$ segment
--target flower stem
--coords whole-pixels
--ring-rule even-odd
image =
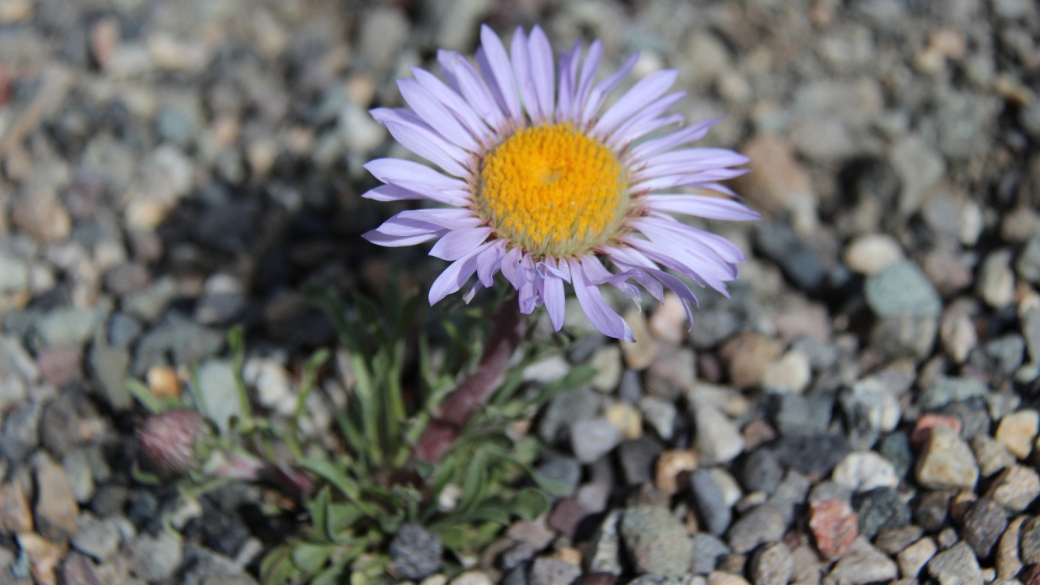
[[[484,403],[498,386],[509,361],[523,339],[524,325],[515,296],[503,302],[495,317],[495,323],[483,351],[477,370],[467,378],[447,397],[424,430],[416,446],[415,455],[418,459],[433,463],[440,461],[460,434],[461,430],[480,405]]]

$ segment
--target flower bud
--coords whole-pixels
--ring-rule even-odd
[[[201,415],[193,410],[181,409],[167,411],[151,416],[144,424],[136,430],[136,436],[143,451],[157,471],[165,475],[184,474],[200,463],[195,442],[209,435],[209,428]]]

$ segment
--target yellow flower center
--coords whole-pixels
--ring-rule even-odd
[[[483,160],[479,181],[477,203],[480,214],[489,221],[499,237],[538,256],[566,257],[581,253],[606,242],[616,234],[629,207],[626,173],[612,150],[600,142],[575,129],[571,123],[532,127],[520,130],[492,150]]]

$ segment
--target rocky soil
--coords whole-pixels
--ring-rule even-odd
[[[436,47],[472,52],[481,21],[503,32],[540,22],[558,50],[578,39],[602,38],[611,67],[639,49],[636,77],[671,66],[690,95],[678,108],[692,120],[727,114],[705,142],[747,153],[753,172],[736,186],[767,218],[758,225],[712,225],[749,252],[730,300],[705,292],[690,333],[677,298],[626,313],[638,343],[621,345],[591,332],[577,309],[568,312],[570,330],[587,333],[565,354],[529,369],[531,382],[550,380],[583,362],[600,368],[591,387],[560,396],[540,414],[531,430],[552,446],[541,457],[541,471],[571,487],[545,518],[513,525],[452,584],[609,585],[613,584],[807,585],[1040,583],[1040,448],[1040,147],[1040,6],[1029,0],[744,0],[737,2],[558,0],[309,1],[0,0],[0,583],[245,585],[254,581],[261,554],[295,526],[267,513],[280,496],[266,487],[236,483],[191,501],[134,480],[135,428],[143,413],[122,384],[127,375],[145,381],[156,395],[175,395],[196,365],[210,404],[234,408],[225,335],[233,324],[245,325],[257,404],[275,416],[292,414],[300,365],[313,348],[335,344],[331,326],[302,296],[309,284],[378,294],[395,262],[422,288],[443,265],[420,249],[378,250],[358,237],[397,209],[358,197],[375,182],[360,165],[376,156],[407,156],[365,110],[401,102],[392,80],[417,65],[433,68]],[[425,531],[408,529],[394,546],[395,563],[425,567],[426,585],[445,584]],[[317,435],[326,431],[343,387],[333,378],[310,401]]]

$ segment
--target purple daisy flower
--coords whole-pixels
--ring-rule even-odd
[[[404,146],[444,171],[401,159],[374,159],[365,167],[384,184],[363,195],[373,200],[430,200],[448,207],[403,211],[363,237],[382,246],[408,246],[436,239],[430,255],[452,262],[430,287],[431,305],[462,288],[475,273],[477,282],[463,297],[468,301],[481,287],[490,287],[499,271],[517,291],[521,312],[528,314],[543,304],[556,331],[563,327],[565,308],[565,284],[569,282],[591,323],[606,336],[633,341],[630,326],[603,300],[598,287],[610,283],[638,303],[637,283],[659,300],[667,287],[683,300],[691,324],[690,302],[698,301],[685,282],[664,270],[668,269],[727,295],[725,283],[737,277],[736,265],[747,260],[739,248],[726,239],[679,222],[671,214],[735,221],[758,220],[760,215],[734,200],[735,194],[719,182],[744,174],[747,158],[728,149],[683,147],[703,137],[718,119],[685,126],[682,115],[667,112],[686,92],[666,93],[678,77],[675,70],[662,70],[643,78],[602,113],[607,94],[629,74],[639,55],[633,55],[621,69],[597,83],[593,81],[604,50],[597,39],[582,62],[580,42],[560,57],[557,85],[551,47],[543,30],[536,25],[528,36],[518,27],[509,54],[496,34],[485,24],[474,65],[457,53],[441,50],[437,57],[446,82],[425,70],[413,68],[414,78],[397,81],[409,108],[377,108],[370,113]],[[672,132],[647,140],[649,134],[667,128]]]

